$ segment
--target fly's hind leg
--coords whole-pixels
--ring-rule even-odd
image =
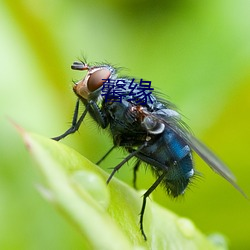
[[[147,240],[146,234],[145,234],[143,226],[143,222],[144,214],[146,206],[146,200],[148,197],[156,188],[162,181],[166,174],[166,172],[163,172],[157,179],[149,189],[144,193],[143,198],[142,206],[140,214],[140,229],[142,234],[144,238],[144,240]]]

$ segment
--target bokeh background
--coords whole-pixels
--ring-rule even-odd
[[[249,129],[250,89],[250,1],[244,0],[177,1],[115,0],[79,1],[39,0],[35,1],[0,1],[0,178],[0,249],[81,249],[82,237],[58,212],[39,195],[34,186],[39,182],[39,175],[19,136],[7,118],[11,118],[26,129],[50,137],[59,135],[69,127],[76,99],[72,92],[72,81],[83,77],[82,73],[70,70],[71,63],[84,55],[90,62],[107,61],[113,64],[127,68],[125,74],[152,81],[152,87],[160,89],[173,102],[177,105],[194,133],[225,161],[237,177],[239,185],[250,195],[249,174],[249,149],[250,133]],[[161,187],[154,193],[153,199],[182,216],[190,218],[206,234],[217,232],[224,234],[229,241],[230,249],[250,249],[250,203],[229,184],[213,172],[199,159],[195,158],[198,172],[202,172],[202,177],[197,179],[183,197],[175,201],[166,196]],[[109,149],[112,143],[105,131],[98,130],[89,117],[82,126],[79,132],[62,141],[95,162]],[[142,168],[139,173],[138,187],[146,189],[154,180],[149,170]],[[125,153],[118,150],[101,164],[107,171],[121,160]],[[132,164],[129,164],[119,171],[117,177],[132,185]]]

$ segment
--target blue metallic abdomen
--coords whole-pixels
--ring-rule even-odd
[[[190,181],[190,179],[194,174],[192,157],[190,147],[180,138],[174,132],[167,128],[166,127],[162,134],[157,135],[153,138],[148,146],[142,149],[140,153],[137,156],[138,158],[151,165],[153,171],[156,176],[160,176],[164,172],[166,173],[165,177],[162,183],[165,187],[167,191],[170,195],[175,197],[183,193]]]

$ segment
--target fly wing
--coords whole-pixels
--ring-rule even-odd
[[[211,168],[213,170],[220,175],[235,187],[241,194],[247,198],[248,198],[241,188],[237,185],[235,176],[233,174],[225,164],[209,149],[201,142],[191,134],[184,128],[176,123],[173,127],[170,123],[170,128],[176,133],[194,150]]]
[[[211,168],[213,170],[220,175],[235,187],[241,194],[247,198],[249,198],[247,196],[238,185],[237,185],[235,176],[233,174],[225,164],[209,149],[201,142],[190,133],[183,122],[179,119],[181,118],[174,115],[169,115],[169,111],[165,111],[161,112],[155,112],[153,117],[157,117],[159,122],[162,122],[167,127],[168,127],[172,130],[194,150]]]

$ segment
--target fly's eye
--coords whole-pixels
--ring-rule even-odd
[[[110,77],[111,73],[108,69],[100,69],[91,74],[88,80],[87,85],[89,91],[92,92],[96,90],[104,84],[105,80],[102,79],[108,79]]]

